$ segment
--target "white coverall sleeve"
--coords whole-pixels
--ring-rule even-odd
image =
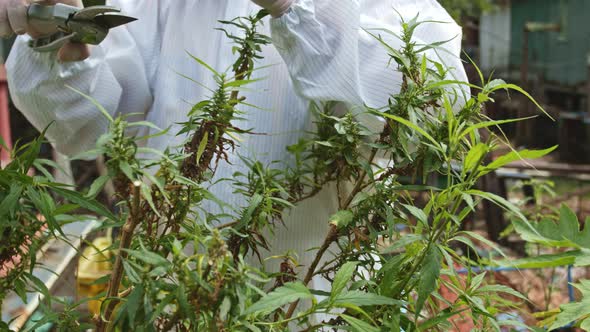
[[[98,137],[107,131],[108,121],[94,105],[79,94],[66,87],[68,85],[92,97],[111,114],[145,113],[153,102],[142,58],[134,39],[126,27],[119,27],[110,32],[106,40],[99,45],[92,48],[90,58],[83,61],[68,63],[58,63],[56,53],[40,53],[32,51],[27,44],[29,37],[23,36],[17,38],[7,62],[8,81],[12,99],[16,106],[35,127],[42,130],[51,123],[46,136],[59,152],[69,155],[74,155],[94,148]]]
[[[451,69],[448,79],[467,81],[464,69],[460,59],[461,43],[461,29],[435,0],[298,0],[284,16],[271,20],[273,42],[286,63],[297,92],[305,98],[318,101],[341,101],[353,108],[365,105],[378,108],[387,105],[389,97],[399,91],[402,77],[393,63],[388,66],[390,59],[382,44],[362,29],[387,29],[397,34],[402,34],[400,14],[407,22],[419,14],[419,21],[435,20],[449,23],[425,23],[416,29],[413,40],[419,45],[449,40],[441,49],[428,51],[427,56]],[[370,129],[377,132],[382,131],[382,123],[373,117],[364,116],[360,119]],[[380,34],[394,49],[402,46],[401,41],[395,37],[381,31],[373,31],[374,34]]]

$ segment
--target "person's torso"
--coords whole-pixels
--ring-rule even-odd
[[[215,89],[216,85],[212,73],[193,59],[192,55],[202,60],[219,72],[227,71],[229,77],[233,76],[230,69],[237,56],[232,50],[233,44],[219,28],[224,28],[231,32],[239,33],[235,27],[223,25],[219,20],[230,20],[237,17],[256,14],[259,8],[249,1],[221,0],[211,1],[200,0],[168,1],[141,0],[123,1],[114,2],[122,8],[125,14],[137,17],[138,21],[127,26],[137,43],[144,62],[150,87],[154,100],[144,119],[162,128],[172,127],[169,135],[152,138],[146,145],[161,151],[168,147],[179,146],[185,137],[176,137],[179,128],[176,124],[187,120],[187,114],[196,103],[210,97],[212,92],[207,89]],[[253,157],[267,164],[276,160],[288,163],[290,159],[286,149],[288,145],[294,144],[311,128],[312,120],[308,108],[308,102],[297,96],[293,89],[286,67],[273,45],[263,47],[262,60],[256,62],[257,67],[270,66],[254,73],[252,78],[264,78],[247,86],[250,91],[240,92],[247,102],[261,109],[241,105],[239,109],[244,112],[243,119],[233,124],[242,129],[253,129],[256,135],[241,135],[235,150],[229,156],[230,163],[221,161],[217,168],[216,179],[231,178],[235,172],[247,172],[239,156]],[[229,187],[226,183],[215,186],[212,191],[237,206],[242,205],[243,199],[229,193]],[[268,20],[260,28],[265,34],[270,35]]]

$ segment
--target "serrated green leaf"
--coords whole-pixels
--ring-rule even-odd
[[[146,250],[138,251],[139,250],[124,249],[129,255],[134,257],[139,260],[144,262],[150,265],[157,266],[167,266],[171,263],[163,257],[155,253]]]
[[[418,296],[416,303],[415,316],[419,316],[422,309],[426,301],[437,288],[437,282],[440,275],[441,265],[441,255],[437,247],[432,246],[426,254],[423,264],[420,270],[420,277],[417,288]]]
[[[65,198],[71,202],[78,205],[83,208],[87,209],[107,218],[113,221],[117,221],[118,219],[112,212],[102,205],[95,200],[83,196],[77,192],[61,188],[52,187],[52,191]]]
[[[205,133],[202,139],[199,144],[196,156],[196,163],[199,164],[201,158],[207,146],[208,142],[208,132],[205,132]]]
[[[219,76],[219,73],[204,61],[187,51],[186,53],[194,60],[207,69],[212,72],[215,76]]]
[[[69,85],[66,85],[67,88],[77,93],[93,104],[105,117],[108,121],[112,123],[114,120],[113,118],[107,110],[95,99],[90,96],[85,94],[81,91],[76,89]]]
[[[127,178],[131,181],[135,181],[136,179],[134,172],[131,166],[128,162],[124,161],[120,161],[119,164],[119,168]]]
[[[587,249],[583,248],[582,250],[581,248],[581,252],[580,256],[576,257],[576,259],[574,265],[576,267],[585,267],[590,266],[590,249]]]
[[[512,162],[525,159],[537,159],[542,157],[552,152],[557,149],[557,145],[553,147],[548,149],[542,150],[530,150],[512,151],[502,156],[497,158],[492,162],[486,166],[482,166],[482,174],[486,174],[490,172],[500,168]]]
[[[350,304],[361,307],[363,306],[384,305],[395,305],[402,306],[404,303],[401,301],[395,299],[372,293],[370,293],[354,290],[356,291],[346,291],[336,296],[332,305],[335,307],[337,307],[345,305]]]
[[[158,131],[162,131],[162,129],[161,129],[153,123],[148,121],[136,121],[138,122],[133,122],[128,124],[128,127],[146,127],[151,128]]]
[[[145,201],[149,203],[148,204],[152,210],[157,216],[161,216],[160,213],[155,206],[152,196],[152,191],[150,186],[149,186],[145,183],[141,183],[140,188],[141,195]]]
[[[415,124],[407,120],[397,116],[391,114],[385,113],[378,113],[381,115],[396,121],[402,124],[415,131],[426,138],[437,150],[441,149],[439,142],[436,140],[429,134],[426,131]]]
[[[226,321],[229,313],[231,309],[231,300],[227,295],[223,300],[221,305],[219,311],[220,318],[224,321]]]
[[[38,277],[31,273],[25,273],[26,278],[30,281],[31,281],[35,290],[36,291],[43,295],[45,299],[49,300],[50,294],[49,290],[43,281],[38,278]]]
[[[574,251],[570,251],[554,254],[541,255],[537,256],[524,258],[513,260],[505,260],[497,262],[500,266],[519,268],[528,269],[557,267],[571,265],[575,263],[577,257],[581,256],[581,251],[578,250]]]
[[[127,309],[127,313],[129,317],[129,327],[131,328],[135,327],[135,318],[141,303],[144,294],[144,290],[141,284],[135,287],[131,293],[127,298],[127,303],[126,301]]]
[[[528,224],[529,223],[527,219],[523,214],[520,209],[510,202],[504,198],[498,195],[492,193],[480,191],[480,190],[471,189],[464,193],[468,194],[481,197],[494,203],[505,210],[513,214],[517,217],[524,222]]]
[[[18,201],[21,196],[24,189],[23,186],[17,183],[12,183],[9,190],[8,195],[4,198],[0,204],[0,216],[8,214],[14,214]]]
[[[501,89],[508,90],[513,90],[518,92],[522,94],[528,98],[532,102],[548,117],[552,120],[554,120],[545,110],[530,94],[520,87],[514,84],[508,84],[501,80],[496,79],[489,83],[483,88],[491,93]],[[489,84],[493,82],[495,84]]]
[[[278,288],[255,303],[244,312],[245,315],[256,313],[269,313],[287,304],[300,300],[313,298],[313,296],[307,287],[299,282],[291,282],[293,283],[288,283],[283,286]]]
[[[242,226],[250,222],[251,219],[254,212],[260,205],[263,201],[264,197],[257,193],[250,198],[248,207],[244,212],[240,220],[240,224],[242,224],[238,226]]]
[[[344,314],[340,314],[339,316],[341,317],[352,327],[353,331],[358,332],[379,332],[380,330],[370,324],[358,319]]]
[[[428,218],[424,211],[414,206],[410,205],[402,204],[417,220],[425,226],[428,226]]]
[[[92,184],[86,196],[90,198],[95,198],[102,190],[110,178],[107,174],[102,176],[98,177]]]
[[[418,241],[420,241],[424,239],[424,237],[420,235],[414,234],[408,234],[403,236],[396,240],[395,241],[392,245],[381,251],[382,254],[388,254],[393,253],[399,249]]]
[[[549,219],[543,219],[539,222],[535,224],[525,223],[519,220],[514,220],[513,223],[515,230],[525,241],[535,243],[556,247],[564,247],[585,248],[590,249],[590,227],[585,227],[580,231],[581,226],[576,215],[569,207],[562,205],[560,212],[559,223]]]
[[[177,300],[179,305],[179,309],[181,313],[187,317],[192,317],[195,315],[193,310],[189,304],[186,290],[186,286],[182,283],[181,282],[178,286],[177,293]]]
[[[514,119],[502,120],[486,121],[477,123],[470,126],[463,130],[459,136],[459,138],[462,138],[469,134],[474,132],[480,129],[485,128],[516,122],[524,121],[532,119],[538,117],[536,116],[533,116],[529,117]]]
[[[345,288],[347,284],[351,281],[357,266],[359,262],[348,262],[341,266],[341,267],[336,274],[333,281],[332,285],[332,289],[331,293],[330,298],[333,299],[341,293]]]
[[[555,320],[548,329],[550,330],[554,330],[568,325],[582,319],[587,321],[590,316],[590,280],[583,280],[578,284],[573,284],[583,295],[581,302],[568,303],[560,306],[561,312],[557,315]]]
[[[122,260],[123,267],[127,276],[132,283],[138,284],[142,281],[139,275],[135,270],[127,261],[128,260]]]
[[[488,152],[488,145],[483,143],[479,143],[470,149],[467,155],[464,160],[463,165],[463,175],[474,170],[478,164],[484,157]]]
[[[485,293],[489,292],[494,293],[505,293],[521,299],[525,301],[528,301],[527,297],[514,289],[504,285],[500,285],[498,284],[496,285],[487,285],[483,286],[478,289],[477,290],[478,293]]]
[[[500,248],[495,242],[491,241],[483,236],[477,233],[469,231],[464,231],[458,234],[464,234],[473,238],[483,243],[491,248],[503,257],[507,259],[507,256]],[[477,249],[473,246],[474,250],[476,250]]]
[[[427,331],[434,327],[435,327],[441,324],[448,324],[449,322],[449,318],[459,314],[460,313],[465,310],[456,311],[452,311],[444,310],[443,311],[439,313],[435,317],[431,318],[426,321],[419,324],[418,327],[418,331]]]

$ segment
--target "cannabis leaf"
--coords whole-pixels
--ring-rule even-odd
[[[573,284],[582,294],[583,298],[581,302],[571,303],[565,304],[560,307],[561,311],[556,317],[556,319],[550,327],[549,330],[554,330],[565,326],[579,320],[581,328],[586,331],[590,330],[590,280],[582,280],[580,284]]]
[[[564,205],[560,209],[559,221],[557,223],[547,218],[542,220],[537,224],[531,227],[519,220],[514,221],[515,229],[525,241],[551,246],[558,247],[590,248],[590,227],[586,227],[580,231],[580,224],[576,215],[571,209]]]
[[[262,312],[271,312],[289,303],[299,300],[312,298],[313,296],[307,287],[297,281],[292,283],[288,283],[283,286],[276,289],[272,292],[261,299],[246,310],[245,315]]]
[[[415,311],[417,316],[418,316],[430,294],[436,290],[438,277],[440,276],[441,264],[441,255],[439,249],[436,247],[431,247],[426,254],[423,266],[420,271],[420,279],[418,283],[418,298]]]

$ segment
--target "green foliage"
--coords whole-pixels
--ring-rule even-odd
[[[554,322],[549,328],[552,329],[557,329],[568,325],[573,322],[578,322],[581,329],[588,331],[590,327],[590,280],[584,280],[579,284],[574,285],[582,294],[583,298],[581,302],[571,303],[565,304],[560,307],[561,311],[557,316]]]
[[[493,8],[493,0],[440,0],[440,4],[456,19],[459,20],[464,17],[470,16],[474,17],[478,17],[481,13],[489,10]]]
[[[423,308],[425,302],[436,289],[438,280],[440,275],[441,265],[441,256],[436,247],[431,247],[425,255],[422,267],[421,266],[417,289],[418,297],[415,310],[416,316],[420,314]]]
[[[590,266],[590,228],[581,226],[575,213],[564,204],[559,211],[558,219],[554,221],[548,216],[533,224],[525,224],[520,221],[513,221],[515,231],[527,242],[553,248],[570,248],[570,250],[551,254],[540,255],[512,261],[499,262],[499,264],[525,268],[546,268],[571,265],[583,267]],[[557,329],[575,323],[586,331],[590,326],[590,304],[588,300],[590,296],[590,282],[586,280],[581,280],[580,284],[573,285],[581,292],[583,297],[581,301],[562,305],[558,314],[545,319],[542,323],[548,323],[550,329]]]
[[[112,117],[98,105],[110,122],[109,130],[97,141],[97,148],[80,157],[105,155],[109,174],[96,179],[85,195],[23,175],[34,162],[38,146],[22,152],[13,169],[2,170],[19,181],[6,181],[0,176],[0,203],[13,218],[23,208],[25,220],[36,220],[36,210],[44,214],[51,228],[59,231],[59,221],[50,211],[61,210],[43,190],[49,189],[79,206],[106,217],[105,226],[122,226],[120,239],[113,245],[113,270],[96,329],[100,332],[113,328],[153,331],[307,331],[329,328],[359,331],[401,331],[446,330],[449,319],[459,314],[470,315],[482,330],[497,330],[508,322],[497,322],[495,313],[517,305],[502,298],[500,294],[520,295],[507,287],[485,285],[485,274],[469,275],[465,283],[455,270],[456,265],[471,267],[477,264],[454,250],[453,243],[472,244],[471,238],[486,242],[476,234],[460,231],[460,227],[481,200],[491,200],[519,219],[523,227],[534,228],[515,205],[500,197],[474,189],[480,177],[517,158],[542,156],[551,150],[514,152],[486,165],[483,160],[503,142],[497,135],[484,140],[479,131],[502,123],[485,118],[481,109],[497,90],[508,89],[527,94],[519,88],[499,80],[482,81],[484,86],[467,85],[480,91],[474,98],[469,98],[463,88],[467,83],[446,80],[448,68],[425,56],[425,51],[444,43],[417,47],[412,34],[422,23],[416,18],[403,22],[402,49],[392,48],[379,34],[374,34],[404,77],[400,92],[393,86],[390,101],[381,108],[363,110],[384,123],[382,132],[371,132],[358,119],[357,112],[335,113],[336,102],[310,103],[317,129],[287,149],[295,163],[276,161],[268,164],[242,157],[247,170],[221,182],[246,200],[245,206],[231,206],[207,190],[218,166],[241,141],[235,137],[252,133],[234,125],[248,115],[241,106],[250,106],[240,94],[253,81],[261,47],[270,40],[256,31],[264,12],[256,16],[221,22],[240,31],[234,34],[221,29],[235,44],[236,61],[229,72],[222,72],[190,54],[196,65],[205,67],[215,80],[209,97],[193,106],[177,134],[185,139],[184,145],[160,152],[140,147],[145,138],[128,135],[133,126],[153,126],[146,122],[132,123],[122,116]],[[275,227],[284,227],[283,214],[302,201],[313,197],[326,185],[337,186],[339,208],[325,223],[330,227],[324,241],[313,248],[315,259],[307,266],[298,266],[291,252],[265,257]],[[116,216],[92,200],[108,181],[114,181],[119,212]],[[445,186],[406,185],[408,179],[426,180],[429,176],[445,179]],[[310,280],[321,276],[333,284],[330,293],[310,288]],[[268,263],[283,259],[277,272],[262,270],[252,256]],[[441,298],[438,289],[443,285],[459,296],[453,303]],[[65,316],[48,315],[49,319],[65,326],[77,319],[74,314]],[[24,293],[23,277],[6,286]],[[203,209],[204,202],[218,205],[219,209]],[[316,323],[319,313],[332,318]],[[412,193],[422,195],[426,204],[421,204]],[[32,231],[25,222],[21,228]],[[14,203],[24,199],[27,205]]]
[[[262,313],[270,313],[289,303],[303,299],[313,299],[313,296],[307,287],[301,283],[288,283],[262,298],[257,302],[248,308],[248,310],[243,314]]]
[[[44,295],[48,295],[47,289],[31,272],[36,263],[36,253],[49,237],[60,237],[62,225],[78,218],[69,214],[78,208],[83,208],[102,216],[114,218],[113,214],[93,199],[87,199],[76,192],[69,189],[64,185],[55,183],[50,170],[57,166],[50,160],[37,159],[44,139],[41,137],[25,145],[17,145],[11,153],[12,161],[0,170],[0,306],[9,290],[14,290],[21,298],[26,299],[27,283],[33,283]],[[35,169],[40,175],[29,175],[31,169]],[[72,203],[67,205],[64,199]]]
[[[575,213],[567,206],[563,205],[560,210],[558,223],[548,218],[544,218],[538,223],[532,226],[519,221],[514,221],[515,230],[528,242],[537,243],[549,246],[560,247],[570,247],[590,249],[590,228],[585,227],[582,229],[577,217]]]

